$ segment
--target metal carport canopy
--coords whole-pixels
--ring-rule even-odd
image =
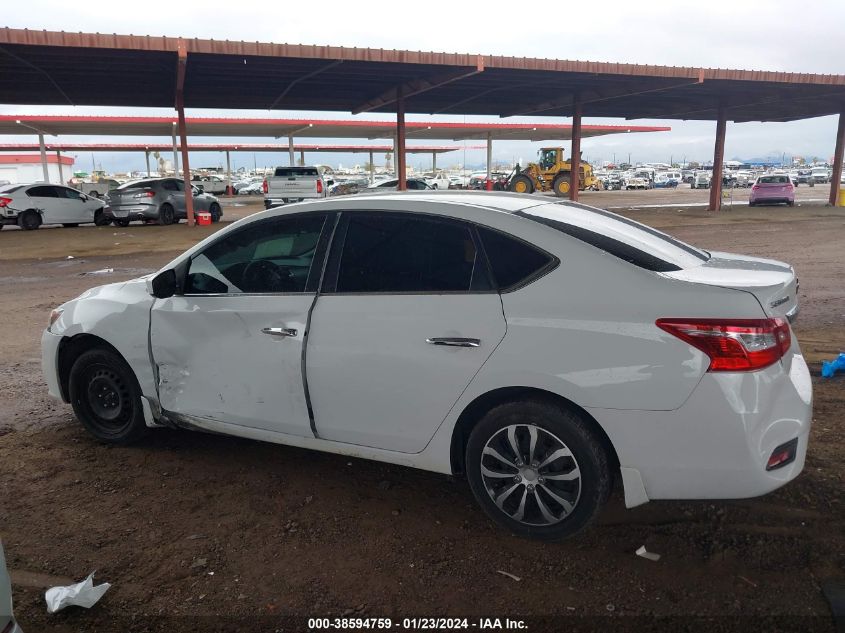
[[[785,121],[839,113],[845,100],[845,76],[644,65],[327,46],[317,46],[143,36],[56,32],[5,28],[0,31],[0,99],[6,104],[27,104],[173,107],[182,59],[184,107],[196,108],[235,108],[364,112],[394,112],[401,95],[406,112],[441,114],[573,116],[576,100],[582,104],[584,116],[609,117],[717,120],[720,106],[729,121]]]
[[[73,152],[122,152],[169,151],[173,149],[171,144],[163,143],[97,143],[47,142],[44,147],[48,151]],[[188,143],[188,150],[192,152],[227,151],[236,152],[288,152],[288,145],[250,144]],[[293,146],[295,152],[340,153],[378,153],[393,152],[392,145],[345,145],[329,144],[325,145],[297,144]],[[484,146],[470,146],[466,148],[462,146],[406,146],[406,153],[433,154],[440,154],[467,149],[483,149]],[[39,151],[40,145],[36,143],[0,143],[0,153],[14,151]],[[181,151],[181,144],[176,146]]]
[[[396,132],[395,121],[260,118],[228,118],[186,117],[187,132],[190,136],[211,137],[234,137],[361,138],[374,139],[393,138]],[[171,136],[177,117],[112,116],[0,115],[0,134],[27,134],[37,129],[54,136],[71,135]],[[542,141],[547,140],[569,140],[572,135],[572,126],[567,124],[533,123],[482,123],[418,122],[406,121],[407,136],[414,140],[453,140],[478,139]],[[670,131],[671,127],[622,125],[582,125],[582,136],[589,137],[632,132],[653,132]]]

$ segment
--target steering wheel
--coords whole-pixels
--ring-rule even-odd
[[[251,262],[245,267],[242,277],[242,285],[246,292],[287,292],[296,290],[295,283],[288,268],[283,268],[268,260],[256,260]]]

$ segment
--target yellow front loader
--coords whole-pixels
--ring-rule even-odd
[[[527,167],[523,169],[516,168],[508,181],[508,189],[513,192],[526,193],[553,191],[556,196],[567,196],[570,190],[570,183],[571,163],[564,160],[564,149],[560,147],[553,148],[542,148],[539,152],[539,163],[529,163]],[[593,175],[591,164],[582,161],[580,165],[579,184],[579,190],[598,188],[599,182]]]

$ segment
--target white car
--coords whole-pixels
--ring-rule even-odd
[[[42,339],[43,369],[50,394],[72,404],[79,421],[100,441],[126,445],[157,425],[197,429],[395,463],[447,474],[465,473],[480,505],[494,520],[517,533],[547,539],[572,535],[595,517],[619,475],[628,507],[656,499],[740,498],[766,494],[793,479],[803,469],[811,417],[811,378],[788,321],[797,311],[795,274],[789,265],[772,260],[700,250],[632,220],[580,205],[514,193],[429,192],[370,194],[289,205],[246,217],[200,242],[151,276],[93,288],[53,310]]]
[[[100,226],[109,223],[103,212],[105,202],[74,189],[59,185],[37,183],[28,185],[24,184],[8,185],[0,190],[0,227],[7,225],[16,225],[25,230],[36,229],[43,224],[61,224],[66,227],[74,227],[84,223],[94,223]]]
[[[444,172],[438,172],[433,174],[425,174],[423,178],[426,183],[433,189],[439,189],[444,190],[449,189],[450,183],[450,177]]]

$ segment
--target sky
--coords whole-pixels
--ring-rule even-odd
[[[408,3],[373,0],[362,2],[327,0],[312,4],[286,1],[145,0],[141,5],[99,0],[74,3],[54,0],[28,0],[25,11],[4,12],[4,26],[19,28],[351,46],[685,66],[845,74],[845,46],[841,37],[845,19],[845,0],[817,0],[804,10],[793,0],[712,0],[704,5],[661,0],[642,2],[606,0],[599,4],[566,2],[555,5],[539,4],[533,9],[512,1]],[[635,124],[672,126],[672,132],[592,138],[582,141],[583,157],[592,162],[630,157],[635,162],[704,161],[712,158],[715,122],[636,120]],[[798,156],[826,160],[832,157],[837,121],[835,116],[788,123],[728,123],[726,158]],[[0,114],[174,115],[172,109],[20,106],[0,105]],[[187,116],[355,118],[350,115],[285,111],[188,109]],[[494,161],[530,160],[543,143],[501,141],[494,143]],[[143,154],[97,153],[93,160],[109,171],[143,170]],[[484,164],[483,150],[468,150],[440,156],[437,166]],[[560,117],[440,117],[435,120],[570,122]],[[364,155],[310,154],[306,161],[348,166],[366,159]],[[192,153],[191,164],[214,166],[225,162],[221,153]],[[134,142],[132,137],[67,137],[52,140],[91,142]],[[285,148],[278,153],[256,155],[258,166],[287,163]],[[271,139],[217,139],[196,137],[195,142],[284,142]],[[253,166],[253,155],[233,155],[234,166]],[[431,158],[409,156],[409,165],[426,169]],[[584,117],[584,123],[626,124],[623,120]],[[91,155],[78,155],[77,166],[86,169],[92,165]],[[30,136],[0,138],[0,142],[36,141]],[[579,11],[583,18],[574,23],[567,20],[571,11]],[[408,120],[433,120],[429,116],[408,114]],[[386,119],[385,115],[364,114],[357,118]]]

